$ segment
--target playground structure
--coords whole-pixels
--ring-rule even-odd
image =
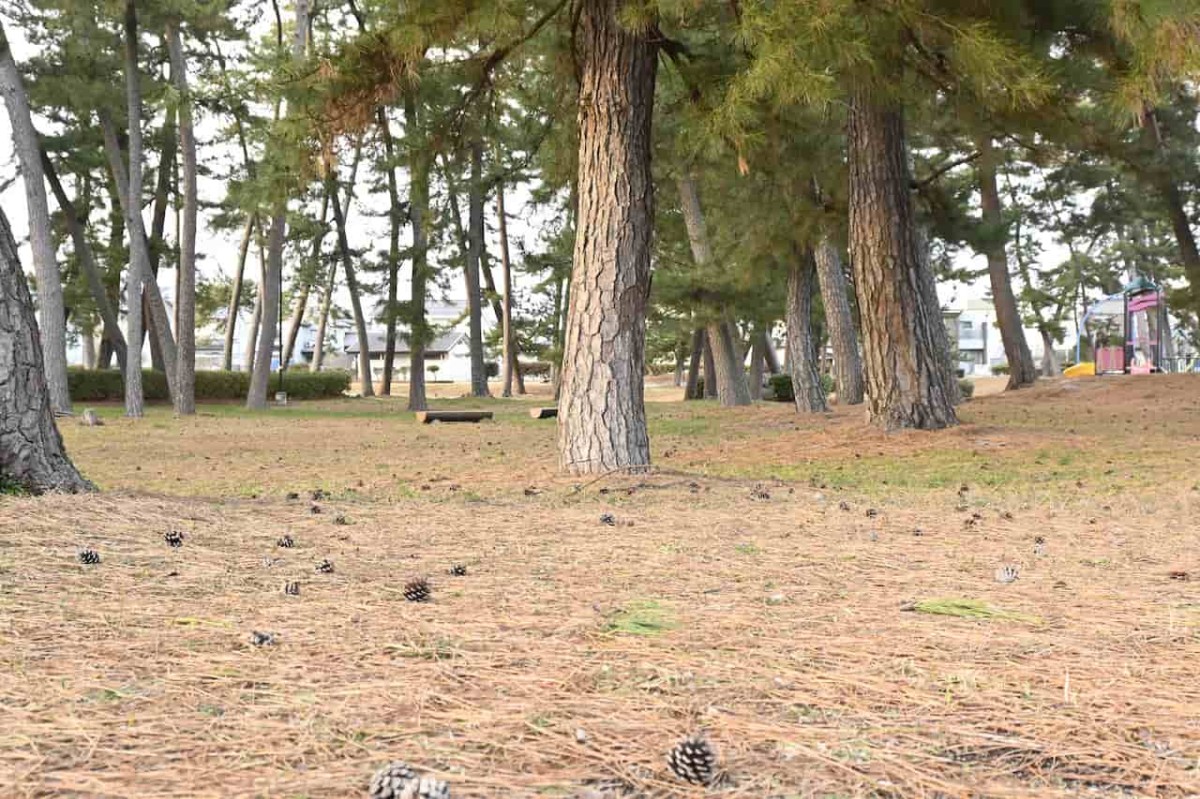
[[[1094,357],[1094,374],[1143,374],[1183,371],[1186,364],[1174,356],[1165,294],[1160,286],[1144,278],[1137,278],[1125,286],[1120,292],[1104,297],[1089,307],[1081,321],[1076,346],[1076,363],[1082,366],[1082,344],[1085,338],[1090,342]]]

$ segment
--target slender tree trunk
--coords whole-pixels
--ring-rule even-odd
[[[519,372],[516,368],[516,360],[517,356],[512,325],[512,291],[511,268],[503,183],[498,183],[496,190],[496,203],[500,243],[503,289],[503,302],[501,324],[504,372],[502,397],[512,397],[514,371],[519,381]],[[518,392],[524,394],[523,385]]]
[[[317,269],[313,278],[306,274],[298,274],[296,279],[298,289],[283,345],[280,364],[289,364],[292,358],[296,341],[305,316],[312,286],[321,270]],[[319,227],[312,240],[310,257],[315,265],[320,264],[330,199],[328,193],[323,193]]]
[[[102,334],[110,343],[123,369],[125,364],[126,350],[124,338],[121,334],[117,311],[110,299],[93,250],[87,237],[85,226],[79,215],[75,203],[68,197],[44,148],[40,148],[40,157],[46,177],[62,213],[78,261],[87,281],[89,289],[103,323]]]
[[[27,206],[30,245],[37,282],[42,354],[51,406],[55,412],[70,413],[71,404],[67,375],[66,336],[66,318],[61,279],[53,241],[38,138],[32,119],[27,96],[2,25],[0,25],[0,91],[8,108],[14,148],[21,168]]]
[[[902,111],[876,97],[861,84],[853,94],[849,123],[850,251],[863,328],[869,419],[886,429],[910,428],[935,429],[955,424],[954,397],[948,390],[949,362],[934,336],[933,326],[942,327],[938,305],[930,304],[925,283],[933,280],[922,272],[929,267],[921,255],[910,195],[910,182]]]
[[[727,321],[708,324],[708,336],[714,359],[717,396],[723,406],[729,407],[750,404],[751,396],[742,361],[732,329]],[[683,175],[677,181],[682,211],[694,260],[698,268],[702,269],[713,260],[702,210],[695,181],[691,176]],[[710,377],[706,374],[706,388]]]
[[[647,30],[632,30],[621,18],[625,0],[583,0],[579,3],[575,43],[580,76],[578,182],[578,218],[564,353],[559,421],[560,467],[573,474],[599,474],[615,470],[635,471],[649,468],[650,455],[644,403],[644,346],[653,220],[653,180],[651,172],[651,124],[658,53]]]
[[[333,202],[337,238],[339,251],[350,297],[355,327],[359,343],[359,351],[358,362],[362,397],[371,397],[375,396],[370,358],[370,344],[365,317],[362,309],[361,296],[349,248],[344,215],[339,202]],[[331,181],[328,189],[336,198],[336,184]]]
[[[149,332],[153,369],[166,373],[171,395],[175,394],[175,373],[177,362],[177,345],[173,338],[171,322],[157,281],[162,255],[166,249],[165,226],[172,193],[172,176],[175,170],[177,137],[176,132],[176,110],[172,104],[168,109],[165,122],[160,131],[161,155],[156,178],[151,225],[147,247],[149,270],[145,277],[146,283],[143,288],[144,304],[143,314],[147,324],[143,332],[144,338]]]
[[[470,144],[470,183],[468,191],[468,241],[466,262],[466,283],[468,303],[471,369],[471,395],[477,397],[490,396],[485,364],[482,329],[482,294],[480,286],[480,265],[483,255],[484,221],[484,188],[482,184],[482,142],[476,137]]]
[[[254,365],[262,319],[262,287],[267,269],[267,254],[264,246],[260,241],[259,248],[259,279],[255,302],[243,347],[243,371],[253,373]]]
[[[699,388],[699,376],[701,363],[705,348],[705,334],[703,328],[697,328],[692,332],[690,357],[686,380],[684,396],[684,400],[693,400],[700,399]]]
[[[718,399],[718,382],[714,354],[708,330],[706,328],[704,332],[703,349],[704,376],[703,399]]]
[[[398,288],[400,263],[400,230],[403,223],[403,209],[399,197],[394,146],[389,121],[382,105],[377,110],[377,119],[384,145],[387,164],[386,168],[389,202],[389,245],[387,265],[387,283],[388,297],[385,315],[386,323],[385,350],[381,394],[391,397],[399,312]]]
[[[816,281],[816,267],[814,255],[809,249],[796,252],[796,261],[789,271],[786,330],[790,372],[797,411],[801,413],[814,413],[828,410],[818,367],[817,342],[813,336],[811,323],[813,294]]]
[[[563,302],[565,278],[559,277],[555,282],[554,288],[552,329],[553,355],[551,360],[549,377],[552,387],[554,399],[558,400],[560,391],[561,377],[562,346],[565,327],[563,323]]]
[[[430,331],[426,316],[426,284],[429,276],[427,226],[429,215],[431,157],[423,133],[414,94],[411,90],[404,95],[406,137],[409,141],[410,197],[410,217],[413,238],[412,259],[411,294],[408,321],[409,327],[410,371],[408,409],[414,411],[427,409],[425,374],[425,349],[430,339]]]
[[[833,373],[838,402],[845,405],[854,405],[863,403],[864,393],[862,366],[854,323],[849,301],[847,283],[837,248],[827,239],[822,239],[814,253],[817,273],[834,360]]]
[[[1156,160],[1152,170],[1152,182],[1157,187],[1166,209],[1179,250],[1180,261],[1189,284],[1192,309],[1200,317],[1200,252],[1180,190],[1168,167],[1163,163],[1164,141],[1155,110],[1148,104],[1143,104],[1142,119],[1144,135],[1153,149]]]
[[[55,421],[49,395],[33,303],[18,257],[17,247],[7,218],[0,207],[0,484],[15,483],[36,494],[54,491],[73,492],[94,490],[94,486],[80,475],[65,452]]]
[[[237,266],[233,280],[227,314],[222,360],[222,370],[231,371],[233,367],[233,352],[237,323],[243,290],[244,271],[253,232],[256,225],[256,215],[252,214],[247,218],[239,248]]]
[[[173,400],[176,414],[190,415],[195,413],[195,341],[196,235],[198,207],[196,145],[192,121],[191,99],[180,32],[176,24],[167,23],[166,35],[172,68],[173,81],[180,96],[178,108],[179,124],[179,142],[183,164],[182,184],[183,196],[183,214],[179,243],[178,284],[179,288],[176,299],[178,357],[175,376],[176,390]]]
[[[280,197],[276,199],[268,237],[268,250],[262,285],[259,294],[261,301],[261,325],[246,404],[249,409],[266,409],[275,337],[281,311],[279,307],[282,291],[283,249],[286,237],[286,197]],[[292,52],[293,61],[299,63],[304,60],[308,27],[309,0],[297,0],[295,6],[296,21]]]
[[[770,334],[765,329],[761,334],[762,344],[766,366],[770,374],[775,375],[781,373],[781,368],[778,356],[773,345]]]
[[[134,0],[127,0],[125,10],[125,71],[129,133],[129,157],[128,172],[123,175],[120,153],[116,138],[110,132],[105,137],[110,160],[114,160],[113,172],[118,184],[118,194],[124,198],[123,206],[131,256],[127,284],[127,320],[126,337],[128,353],[124,384],[126,416],[140,418],[145,412],[141,370],[142,336],[142,292],[150,272],[146,240],[140,206],[142,178],[141,96],[138,57],[136,6]],[[126,187],[121,188],[122,176]]]
[[[764,376],[765,355],[764,344],[764,336],[757,331],[751,340],[750,353],[749,387],[751,399],[755,401],[761,400]]]
[[[1045,327],[1040,327],[1039,332],[1041,336],[1043,344],[1042,375],[1046,377],[1056,377],[1060,372],[1060,366],[1057,354],[1054,349],[1055,345],[1054,337],[1050,330]]]
[[[1011,283],[1006,248],[1007,236],[997,184],[997,156],[990,136],[982,136],[977,144],[981,156],[975,164],[981,192],[981,218],[991,289],[1002,340],[1010,371],[1006,389],[1017,389],[1033,384],[1037,378],[1037,370],[1023,330],[1023,324]]]
[[[332,297],[335,290],[338,264],[336,259],[330,264],[328,278],[323,293],[317,326],[313,360],[310,366],[310,371],[317,372],[322,371],[325,352],[325,344],[327,325],[332,303]]]
[[[97,358],[95,332],[94,328],[86,327],[80,329],[80,336],[82,355],[82,365],[85,370],[95,370]]]

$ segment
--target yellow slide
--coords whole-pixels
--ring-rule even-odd
[[[1083,362],[1065,369],[1063,373],[1065,377],[1071,378],[1095,375],[1095,364],[1092,362]]]

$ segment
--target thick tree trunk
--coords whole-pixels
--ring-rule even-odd
[[[728,407],[751,404],[751,396],[737,342],[730,325],[726,320],[706,326],[714,360],[717,396],[722,405]],[[678,177],[677,182],[682,212],[687,230],[693,258],[698,268],[703,269],[713,259],[697,188],[694,179],[688,175]],[[706,389],[710,378],[706,372]]]
[[[1033,384],[1037,378],[1037,370],[1023,330],[1023,324],[1011,283],[1006,247],[1007,235],[997,184],[997,159],[991,136],[979,138],[978,147],[981,157],[975,162],[981,195],[981,217],[987,263],[994,306],[1010,372],[1006,389],[1017,389]]]
[[[750,349],[750,366],[748,382],[751,399],[757,401],[762,399],[765,361],[764,334],[757,333],[752,337]]]
[[[351,301],[352,313],[359,344],[358,366],[361,387],[360,392],[363,397],[371,397],[375,396],[370,358],[370,344],[365,317],[362,309],[361,296],[349,247],[344,214],[339,203],[333,202],[338,247]],[[336,198],[336,185],[331,182],[330,190]]]
[[[955,424],[954,397],[949,391],[949,362],[934,334],[942,325],[936,301],[931,306],[926,285],[932,278],[922,273],[929,267],[921,256],[910,194],[910,183],[902,110],[874,96],[865,86],[858,86],[852,99],[849,124],[850,251],[863,330],[869,419],[886,429],[912,428],[937,429]]]
[[[1061,369],[1055,349],[1055,341],[1051,332],[1047,328],[1043,327],[1039,329],[1043,344],[1042,373],[1044,377],[1055,377],[1059,375]]]
[[[648,30],[632,31],[621,18],[624,0],[581,0],[575,41],[580,77],[578,181],[579,204],[559,405],[559,452],[561,468],[573,474],[598,474],[616,470],[637,471],[651,464],[645,416],[643,372],[646,306],[649,292],[650,255],[653,220],[653,180],[651,172],[651,124],[658,53]]]
[[[198,207],[196,142],[193,129],[191,100],[181,37],[176,23],[167,23],[166,35],[172,68],[171,73],[178,94],[179,142],[183,163],[182,186],[183,195],[182,224],[179,238],[178,289],[176,300],[178,357],[175,376],[176,390],[173,398],[175,413],[182,415],[195,414],[195,310],[196,288],[196,235]]]
[[[252,213],[247,220],[243,231],[243,235],[239,246],[238,261],[231,289],[230,299],[227,311],[226,325],[222,355],[222,370],[231,371],[233,367],[233,350],[238,316],[240,309],[243,286],[245,267],[253,232],[256,225],[256,216]]]
[[[691,340],[691,348],[684,395],[684,400],[693,400],[700,399],[699,386],[699,377],[701,361],[705,350],[705,334],[703,328],[696,328],[693,332]]]
[[[801,413],[814,413],[828,410],[824,389],[821,384],[818,363],[817,343],[813,336],[811,323],[813,294],[816,281],[816,267],[814,255],[809,249],[794,253],[797,260],[789,270],[786,330],[790,372],[797,411]]]
[[[703,350],[704,378],[703,399],[718,399],[718,380],[716,374],[716,367],[712,344],[707,329],[704,331]]]
[[[863,373],[856,332],[850,306],[846,280],[837,248],[827,239],[823,239],[817,246],[814,254],[817,273],[834,360],[833,373],[838,403],[848,405],[862,404],[864,396]]]
[[[465,262],[469,325],[471,372],[471,395],[477,397],[487,397],[489,393],[484,356],[482,328],[482,294],[480,286],[480,263],[483,251],[484,223],[484,201],[482,179],[482,143],[477,137],[470,144],[470,184],[468,190],[468,243]]]
[[[512,397],[514,376],[520,383],[520,375],[516,365],[517,356],[512,323],[512,291],[511,268],[503,183],[498,183],[496,190],[496,203],[500,243],[503,291],[501,322],[501,332],[503,348],[503,360],[504,368],[502,397]],[[518,394],[525,394],[523,385],[518,385]]]
[[[42,351],[48,391],[52,408],[57,412],[70,413],[71,404],[67,375],[66,338],[66,319],[61,278],[53,240],[38,137],[33,125],[27,95],[3,29],[0,24],[0,92],[4,97],[11,123],[13,144],[21,169],[27,205],[29,236],[37,285]]]
[[[398,291],[400,260],[400,230],[403,223],[403,208],[399,198],[394,147],[389,121],[385,110],[381,105],[377,110],[377,123],[384,143],[389,203],[389,245],[387,265],[387,284],[388,296],[385,314],[386,324],[385,347],[381,394],[385,396],[391,396],[397,335],[398,315]]]
[[[286,237],[286,198],[281,197],[276,199],[268,237],[268,250],[262,285],[259,294],[261,301],[261,324],[246,404],[249,409],[266,409],[273,348],[281,311],[279,306],[282,292],[283,249]],[[292,52],[293,61],[298,63],[304,60],[307,39],[309,4],[308,0],[297,0],[295,7],[296,20]]]
[[[412,255],[411,297],[409,307],[409,330],[410,370],[408,409],[412,411],[426,410],[427,406],[425,375],[425,349],[431,336],[426,317],[426,285],[429,275],[427,226],[429,218],[429,206],[431,162],[413,92],[409,91],[404,98],[406,137],[409,141],[410,197],[410,218],[413,238]]]
[[[54,491],[75,492],[95,489],[78,472],[66,454],[55,421],[46,381],[37,322],[25,277],[18,259],[17,248],[7,218],[0,208],[0,484],[15,483],[36,494]]]
[[[103,323],[102,334],[109,342],[122,368],[124,368],[126,353],[126,345],[120,329],[117,311],[110,299],[93,250],[88,239],[85,226],[74,203],[67,195],[45,149],[40,147],[40,157],[46,177],[62,213],[78,261],[87,281],[89,289]]]
[[[336,287],[337,269],[337,260],[330,264],[328,278],[323,291],[321,305],[319,310],[318,323],[315,335],[313,360],[310,365],[310,372],[318,372],[322,371],[325,354],[325,343],[328,320],[332,303],[332,297]]]

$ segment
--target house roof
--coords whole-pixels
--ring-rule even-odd
[[[426,347],[426,353],[447,353],[466,335],[458,331],[448,331],[437,336]],[[384,334],[378,333],[368,333],[369,352],[383,354],[386,348],[386,338]],[[348,354],[358,354],[360,350],[357,333],[350,333],[345,336],[344,351]],[[395,353],[410,353],[407,337],[397,334]]]

